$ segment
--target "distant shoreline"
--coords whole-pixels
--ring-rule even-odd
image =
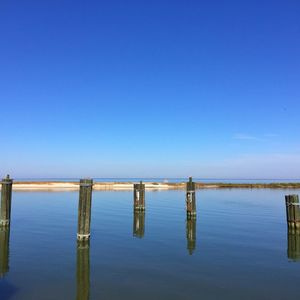
[[[18,191],[18,190],[39,191],[43,191],[68,190],[79,190],[79,182],[72,181],[68,182],[62,181],[14,181],[13,190]],[[202,183],[196,182],[196,189],[208,189],[237,188],[260,189],[264,188],[275,189],[295,189],[300,188],[300,182],[282,183],[214,183]],[[95,182],[92,189],[101,191],[108,190],[133,190],[133,182],[119,182]],[[184,190],[186,186],[185,182],[176,183],[148,182],[144,182],[146,189],[151,190]]]

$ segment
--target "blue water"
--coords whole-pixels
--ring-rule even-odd
[[[193,178],[193,181],[197,182],[206,183],[247,183],[251,184],[260,183],[291,183],[300,182],[300,179],[233,179],[211,178],[212,179],[204,178]],[[168,182],[173,183],[186,182],[188,178],[93,178],[95,182],[138,182],[141,180],[144,182]],[[79,181],[79,178],[17,178],[14,180],[21,181],[61,181],[65,182],[74,181]]]
[[[285,299],[298,297],[300,292],[300,262],[296,259],[300,252],[300,237],[287,234],[284,195],[290,193],[300,193],[300,190],[242,189],[198,190],[197,195],[197,217],[195,224],[187,223],[185,209],[185,191],[146,191],[146,209],[144,220],[134,218],[132,203],[132,191],[94,191],[93,196],[91,234],[90,247],[83,250],[77,248],[76,240],[78,192],[13,192],[12,221],[9,240],[9,256],[4,256],[4,238],[0,239],[0,267],[7,264],[9,268],[0,280],[0,299],[139,299]]]

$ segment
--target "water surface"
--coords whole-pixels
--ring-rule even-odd
[[[207,178],[193,178],[193,181],[203,183],[228,183],[239,184],[243,183],[248,184],[253,184],[276,183],[299,183],[300,179],[237,179]],[[162,182],[177,183],[186,182],[187,178],[93,178],[94,182],[138,182],[142,180],[144,182]],[[17,178],[14,180],[21,181],[32,181],[45,182],[49,181],[70,182],[79,181],[79,178]]]
[[[146,214],[133,214],[133,206],[132,191],[94,191],[93,195],[91,237],[90,245],[76,246],[78,192],[13,192],[12,221],[10,232],[0,232],[0,299],[7,299],[189,299],[285,299],[299,296],[300,264],[300,239],[298,235],[288,234],[286,226],[284,196],[288,193],[300,193],[300,190],[242,189],[222,189],[218,190],[198,190],[197,195],[197,220],[187,220],[185,212],[184,191],[146,191]]]

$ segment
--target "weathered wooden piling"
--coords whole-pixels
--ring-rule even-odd
[[[288,243],[287,254],[288,258],[294,261],[300,261],[300,230],[298,229],[292,228],[288,228]]]
[[[90,230],[91,214],[92,194],[93,180],[91,179],[81,179],[80,182],[79,200],[78,213],[78,228],[77,239],[80,241],[89,240],[90,236]]]
[[[145,209],[145,184],[141,183],[143,182],[141,180],[139,184],[134,184],[134,210],[137,211],[144,211]]]
[[[286,213],[288,228],[292,230],[295,229],[295,230],[299,230],[300,228],[300,213],[299,196],[294,194],[295,195],[286,195],[285,197],[286,209]]]
[[[9,242],[10,230],[9,226],[4,226],[6,227],[0,227],[0,278],[4,277],[7,272],[8,274],[9,268]]]
[[[186,224],[186,232],[187,244],[187,248],[188,250],[190,255],[192,255],[196,248],[196,219],[192,217],[187,217]]]
[[[83,241],[78,241],[77,244],[77,300],[87,300],[89,299],[90,289],[90,265],[89,240],[85,240]]]
[[[189,181],[187,182],[186,189],[186,205],[187,217],[196,217],[196,196],[195,192],[196,192],[195,182],[192,181],[192,177],[189,177]]]
[[[133,236],[137,237],[138,238],[142,238],[144,237],[145,229],[145,212],[143,211],[134,211],[133,231]]]
[[[13,181],[7,174],[6,178],[2,179],[1,202],[1,213],[0,226],[9,226],[10,224],[11,210],[12,187]]]

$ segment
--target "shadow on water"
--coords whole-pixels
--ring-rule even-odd
[[[196,218],[193,216],[188,216],[186,222],[186,229],[187,247],[188,251],[191,256],[194,252],[196,248]]]
[[[133,236],[137,237],[138,238],[142,238],[144,237],[145,229],[145,212],[143,211],[136,211],[134,212],[133,229]]]
[[[9,270],[9,243],[10,231],[9,227],[0,227],[0,278],[4,277],[7,272],[8,274]]]
[[[9,246],[10,232],[10,228],[8,227],[0,227],[0,281],[1,299],[4,300],[12,298],[14,296],[18,289],[13,285],[6,280],[5,276],[8,274],[9,270]]]
[[[79,300],[88,300],[90,295],[90,248],[89,241],[79,241],[81,242],[77,242],[77,295],[76,299]]]
[[[0,280],[1,300],[6,300],[10,299],[16,294],[18,290],[15,286],[10,283],[5,279],[1,278]]]
[[[300,230],[298,229],[288,228],[288,242],[287,255],[290,260],[294,262],[300,262]]]

